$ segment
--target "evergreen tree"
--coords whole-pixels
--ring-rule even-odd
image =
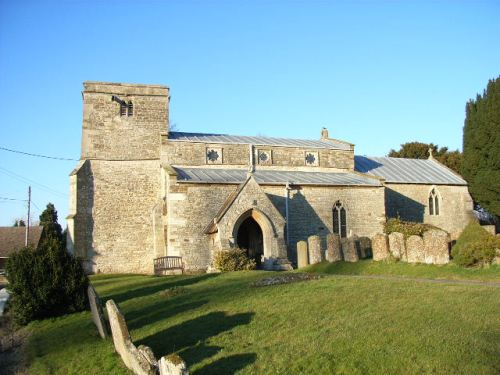
[[[500,76],[495,79],[489,80],[486,90],[474,100],[470,100],[466,105],[466,117],[464,123],[463,144],[464,158],[462,172],[469,185],[470,192],[475,201],[494,215],[500,216],[500,98]]]
[[[439,146],[432,143],[427,144],[427,143],[418,142],[414,141],[414,142],[403,143],[398,151],[391,149],[388,155],[390,157],[421,159],[427,159],[429,156],[429,149],[432,149],[433,157],[441,163],[458,173],[460,173],[462,164],[462,154],[459,150],[449,151],[447,147],[443,147],[439,148]]]
[[[41,214],[39,217],[40,223],[39,225],[44,227],[43,228],[42,234],[38,245],[38,249],[42,249],[47,247],[49,243],[53,240],[58,241],[61,245],[64,243],[63,239],[62,228],[58,221],[58,215],[54,205],[52,203],[48,203],[45,210]]]

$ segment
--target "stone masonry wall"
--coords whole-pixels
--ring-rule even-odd
[[[91,82],[84,82],[83,98],[82,154],[80,158],[118,160],[160,159],[160,133],[168,131],[168,113],[169,91],[166,86],[148,85],[114,84]],[[133,116],[120,116],[120,104],[110,98],[114,95],[127,102],[132,100],[133,106]]]
[[[353,151],[333,150],[319,150],[319,165],[316,167],[305,166],[305,153],[309,149],[292,147],[255,146],[253,149],[255,164],[262,168],[269,167],[300,167],[307,171],[312,171],[318,168],[332,168],[349,170],[353,170],[354,166],[354,158]],[[173,165],[198,166],[203,166],[207,165],[206,158],[206,152],[207,148],[213,148],[217,149],[222,148],[222,165],[229,166],[234,165],[249,165],[250,161],[250,149],[249,145],[199,143],[175,141],[170,141],[163,137],[162,142],[162,163]],[[264,165],[259,165],[258,156],[259,150],[263,150],[270,152],[271,162],[268,162]]]
[[[452,239],[456,239],[472,217],[473,202],[466,186],[435,185],[405,184],[392,184],[386,184],[386,204],[388,217],[396,217],[399,215],[401,219],[411,221],[428,223],[436,226],[450,233]],[[429,194],[433,187],[438,194],[439,198],[439,215],[429,215],[428,202]]]
[[[160,168],[159,161],[103,161],[93,160],[87,162],[87,168],[81,171],[82,181],[79,187],[80,192],[88,191],[88,194],[80,194],[77,198],[77,213],[75,218],[76,252],[87,259],[86,267],[93,272],[115,272],[152,273],[154,256],[153,209],[158,200],[160,184]]]

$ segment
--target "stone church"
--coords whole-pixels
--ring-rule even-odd
[[[443,229],[455,239],[470,219],[472,203],[465,180],[431,157],[427,160],[356,156],[353,144],[330,137],[327,129],[318,130],[318,140],[194,133],[169,131],[169,88],[165,86],[95,82],[85,82],[83,93],[83,117],[81,155],[80,161],[70,175],[70,203],[68,249],[83,259],[88,272],[153,273],[153,259],[165,256],[181,256],[186,269],[192,271],[209,269],[215,251],[236,247],[244,248],[264,269],[281,269],[297,261],[296,243],[312,235],[319,235],[324,241],[328,233],[336,233],[345,238],[352,235],[371,237],[382,232],[386,218],[398,216],[402,219],[432,224]]]

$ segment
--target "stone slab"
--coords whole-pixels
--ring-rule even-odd
[[[322,261],[321,248],[321,241],[319,236],[318,235],[315,235],[308,237],[308,241],[309,259],[310,264],[316,264],[321,262]]]
[[[405,239],[403,234],[398,232],[393,232],[388,235],[389,243],[389,249],[390,253],[395,259],[399,259],[406,262],[407,258],[405,244]]]
[[[299,269],[304,267],[308,265],[309,264],[308,257],[308,251],[307,242],[305,241],[300,241],[298,242],[297,243],[297,264]]]
[[[102,307],[102,303],[99,296],[95,290],[92,285],[89,285],[87,291],[91,312],[92,319],[96,327],[101,338],[105,339],[108,335],[107,324],[104,315]]]
[[[425,263],[425,252],[423,238],[417,235],[412,235],[406,240],[407,262],[410,263]]]
[[[372,244],[373,260],[378,261],[384,260],[388,259],[389,255],[388,244],[388,238],[386,234],[380,233],[375,235],[372,239]]]
[[[10,297],[10,295],[7,290],[8,289],[4,288],[0,290],[0,317],[2,316],[6,305]]]
[[[159,371],[160,375],[188,375],[189,373],[186,363],[177,355],[173,354],[171,355],[162,357],[159,361]]]
[[[433,230],[426,231],[423,236],[425,256],[425,263],[432,264],[445,264],[449,263],[449,252],[448,248],[449,240],[449,234],[441,230],[435,229],[431,229]]]
[[[360,259],[364,259],[369,257],[372,256],[372,246],[371,241],[369,237],[359,237],[359,238],[357,242],[358,254]]]
[[[337,234],[328,234],[326,238],[327,242],[327,250],[325,256],[325,257],[328,262],[332,262],[341,261],[342,259],[342,252],[341,247],[340,236]]]
[[[352,236],[341,240],[343,256],[345,262],[355,262],[359,261],[358,252],[358,251],[356,243],[358,239],[357,236]]]

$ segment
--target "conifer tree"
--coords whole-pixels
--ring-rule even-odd
[[[489,80],[486,90],[474,100],[470,100],[466,105],[466,116],[464,124],[463,141],[463,152],[464,158],[462,172],[469,185],[470,192],[475,201],[494,215],[500,216],[500,76],[495,79]]]

